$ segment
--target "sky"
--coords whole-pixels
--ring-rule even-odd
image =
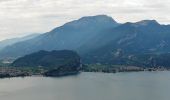
[[[130,22],[134,22],[146,19],[154,19],[158,21],[159,23],[164,24],[170,24],[170,0],[0,0],[0,40],[8,39],[10,38],[17,37],[21,37],[29,34],[38,33],[44,33],[49,31],[54,28],[62,25],[67,22],[77,19],[78,19],[84,16],[102,15],[104,14],[113,17],[117,22],[121,23]]]

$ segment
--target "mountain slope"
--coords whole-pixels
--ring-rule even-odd
[[[86,44],[99,36],[101,35],[99,34],[104,34],[105,30],[108,30],[113,28],[119,25],[119,24],[112,19],[112,18],[105,15],[101,15],[97,16],[93,16],[80,18],[81,19],[77,20],[67,23],[60,27],[58,27],[51,31],[47,33],[41,35],[36,38],[26,41],[18,43],[14,45],[8,47],[4,49],[0,52],[0,55],[2,58],[7,57],[19,57],[24,55],[27,54],[38,51],[39,50],[60,50],[64,49],[75,50],[79,52],[82,52],[78,50],[82,45]],[[92,47],[88,47],[89,50]]]
[[[109,33],[104,35],[100,41],[104,42],[101,40],[106,38],[111,41],[109,42],[107,42],[106,45],[103,46],[88,53],[88,56],[86,53],[84,60],[89,63],[103,63],[115,63],[116,61],[116,59],[120,59],[122,55],[123,56],[128,56],[140,54],[152,53],[168,53],[170,50],[170,39],[169,41],[170,35],[170,26],[168,25],[161,25],[155,21],[151,20],[146,20],[135,23],[128,23],[130,22],[121,25],[115,28]],[[120,37],[114,38],[115,34],[116,34]],[[100,43],[99,41],[97,42]]]
[[[20,42],[31,39],[38,36],[40,34],[32,34],[30,35],[18,38],[14,38],[1,41],[0,42],[0,50],[1,50],[6,47],[14,44],[18,42]]]
[[[40,67],[49,69],[51,69],[44,74],[47,76],[60,76],[73,74],[77,74],[79,71],[81,66],[80,65],[80,59],[79,55],[75,52],[74,51],[66,50],[54,51],[56,50],[50,51],[51,52],[41,50],[41,51],[36,52],[25,56],[20,58],[19,58],[12,63],[11,66],[18,67]]]
[[[72,63],[74,66],[75,67],[79,67],[80,65],[80,59],[79,55],[75,52],[74,51],[66,50],[54,51],[56,50],[50,51],[51,52],[41,50],[41,51],[36,52],[25,56],[20,58],[19,58],[12,63],[12,66],[19,67],[36,67],[40,66],[45,67],[51,67],[56,68],[54,67],[68,66],[66,67],[71,66]],[[77,64],[77,66],[75,65],[73,64]]]
[[[33,39],[15,44],[4,49],[0,53],[0,57],[4,58],[5,57],[17,57],[37,51],[42,50],[60,50],[64,49],[73,50],[77,51],[80,55],[85,63],[94,63],[117,64],[121,64],[133,56],[147,54],[157,54],[166,53],[170,52],[170,25],[160,25],[157,21],[153,20],[145,20],[134,23],[127,22],[123,24],[119,24],[112,19],[112,18],[105,15],[100,15],[98,16],[84,17],[78,20],[67,23],[60,27],[58,27],[51,31],[47,33],[41,35]]]

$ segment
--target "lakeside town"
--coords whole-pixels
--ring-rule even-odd
[[[44,69],[38,68],[40,69],[34,68],[35,69],[31,68],[21,68],[7,67],[0,67],[0,78],[4,78],[17,77],[22,77],[36,75],[42,75],[44,73]]]
[[[0,67],[0,78],[4,78],[17,77],[23,77],[36,75],[40,76],[44,76],[44,74],[47,70],[48,69],[40,68],[25,68],[27,67],[23,68],[25,67],[21,68],[9,67]],[[96,72],[111,73],[126,72],[134,72],[149,71],[170,71],[170,69],[169,69],[162,67],[155,67],[145,68],[133,66],[124,66],[122,67],[113,68],[105,69],[107,68],[96,69],[90,68],[92,69],[86,69],[84,68],[80,69],[80,72]]]

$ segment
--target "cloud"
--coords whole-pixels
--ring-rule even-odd
[[[0,0],[0,40],[24,35],[34,33],[46,32],[69,21],[80,18],[80,17],[85,16],[101,14],[106,14],[111,16],[116,20],[122,23],[129,21],[135,22],[144,19],[155,19],[159,21],[161,23],[170,23],[170,5],[169,7],[170,1],[168,0]]]

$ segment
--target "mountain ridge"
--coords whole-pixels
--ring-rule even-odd
[[[26,36],[15,38],[8,39],[0,41],[0,50],[6,47],[14,44],[18,42],[20,42],[31,39],[38,36],[39,35],[41,35],[37,33],[35,34],[31,34]]]
[[[170,52],[170,25],[163,25],[159,24],[156,20],[144,20],[137,22],[133,23],[129,22],[122,24],[116,22],[115,20],[108,16],[102,15],[97,16],[84,17],[74,21],[69,22],[48,32],[28,41],[21,42],[9,47],[0,52],[0,55],[2,58],[11,56],[16,57],[23,56],[27,54],[41,50],[48,50],[46,51],[55,50],[62,50],[64,49],[77,51],[80,55],[84,61],[88,63],[91,62],[98,63],[96,62],[110,63],[119,56],[116,54],[121,54],[122,56],[126,56],[139,54],[152,53],[166,53]]]

